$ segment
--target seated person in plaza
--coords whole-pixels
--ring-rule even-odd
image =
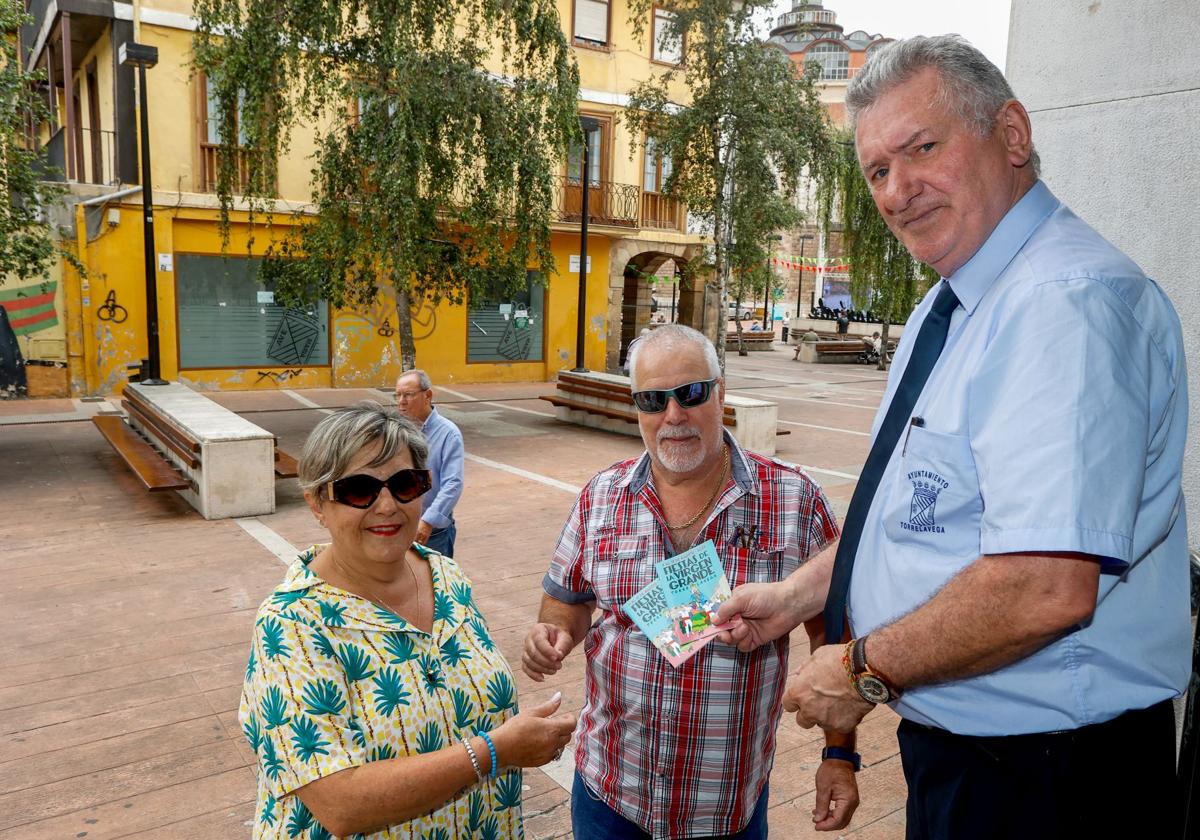
[[[799,353],[804,343],[813,343],[820,340],[820,336],[810,327],[802,334],[794,350],[793,360],[798,360]]]
[[[881,352],[881,337],[879,331],[874,331],[871,337],[863,336],[862,340],[866,348],[877,355]]]
[[[365,402],[325,417],[311,433],[299,462],[299,481],[315,519],[330,532],[332,543],[307,549],[288,569],[283,581],[258,609],[239,713],[240,724],[260,762],[254,838],[353,836],[424,837],[522,836],[520,769],[552,760],[572,737],[574,715],[557,714],[558,697],[517,714],[513,676],[473,601],[470,581],[454,560],[413,543],[421,514],[421,496],[430,489],[426,442],[419,429],[392,409]]]
[[[820,488],[799,469],[743,450],[722,425],[724,385],[713,345],[697,330],[670,324],[639,341],[633,352],[631,386],[646,452],[604,470],[588,482],[566,522],[545,580],[540,615],[524,641],[523,669],[536,682],[559,671],[567,654],[582,644],[586,656],[583,706],[572,799],[574,840],[662,837],[764,837],[769,774],[788,663],[788,642],[784,638],[743,655],[730,644],[714,641],[675,670],[625,614],[623,604],[656,578],[656,563],[712,539],[730,585],[784,581],[794,616],[803,621],[819,615],[838,531],[832,511]],[[853,736],[832,736],[841,753],[822,762],[817,774],[816,827],[827,831],[846,826],[859,798],[853,772]]]

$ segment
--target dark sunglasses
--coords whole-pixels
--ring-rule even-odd
[[[634,392],[632,398],[638,410],[644,413],[660,413],[666,410],[669,398],[673,398],[681,408],[692,408],[703,404],[709,399],[717,379],[684,384],[670,390],[649,390]]]
[[[426,469],[403,469],[385,479],[381,479],[365,474],[355,474],[327,483],[329,499],[359,509],[371,508],[385,485],[398,503],[407,503],[413,501],[431,489],[431,472]]]

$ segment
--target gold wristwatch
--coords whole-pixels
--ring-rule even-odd
[[[876,670],[872,670],[866,660],[865,644],[867,636],[849,641],[843,658],[850,680],[861,698],[874,705],[889,703],[899,698],[901,693],[890,680]]]

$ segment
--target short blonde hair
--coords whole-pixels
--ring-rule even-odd
[[[381,444],[379,452],[369,466],[373,467],[391,460],[404,448],[408,449],[415,469],[425,469],[428,453],[428,444],[421,430],[396,410],[370,401],[364,401],[337,411],[322,419],[309,435],[298,462],[298,481],[303,492],[316,492],[328,482],[344,477],[351,461],[363,450],[377,441]]]

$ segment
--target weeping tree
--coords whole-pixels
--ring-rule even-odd
[[[426,299],[462,303],[470,291],[503,296],[525,287],[528,266],[553,271],[548,229],[555,201],[555,174],[570,141],[580,135],[576,113],[578,73],[561,28],[555,0],[345,0],[336,3],[305,0],[196,0],[195,67],[204,74],[219,119],[221,147],[216,181],[226,231],[234,192],[242,193],[252,215],[264,210],[270,220],[279,157],[288,151],[290,131],[303,122],[317,134],[311,181],[315,214],[298,215],[287,233],[269,245],[263,273],[284,305],[325,299],[335,306],[372,306],[384,288],[394,292],[402,361],[406,369],[416,364],[410,309]]]
[[[851,298],[855,308],[874,311],[882,323],[879,369],[886,370],[890,323],[906,320],[920,298],[939,278],[932,269],[914,259],[892,233],[878,210],[859,165],[852,131],[842,130],[833,134],[833,142],[826,146],[813,171],[820,220],[827,236],[835,217],[842,227],[843,255],[849,264]]]
[[[801,175],[827,139],[825,112],[818,99],[813,78],[798,71],[781,51],[765,48],[754,32],[754,16],[774,4],[771,0],[629,0],[629,13],[637,37],[645,36],[645,24],[655,6],[669,14],[668,22],[656,33],[661,43],[679,52],[682,62],[633,88],[625,118],[635,137],[653,138],[655,151],[671,158],[673,170],[662,191],[686,203],[690,215],[713,232],[712,263],[718,283],[721,311],[716,347],[724,367],[725,312],[733,272],[750,276],[767,266],[770,235],[800,222],[797,197]],[[687,92],[688,105],[672,102],[671,88],[681,81]]]
[[[38,126],[49,119],[49,110],[44,93],[38,93],[38,84],[44,81],[44,74],[25,72],[17,37],[19,27],[30,21],[20,0],[0,0],[0,284],[10,277],[23,280],[45,276],[48,269],[63,253],[54,233],[44,220],[44,209],[60,200],[65,192],[64,184],[50,180],[54,173],[48,168],[45,150],[30,142],[27,132],[30,126]]]

